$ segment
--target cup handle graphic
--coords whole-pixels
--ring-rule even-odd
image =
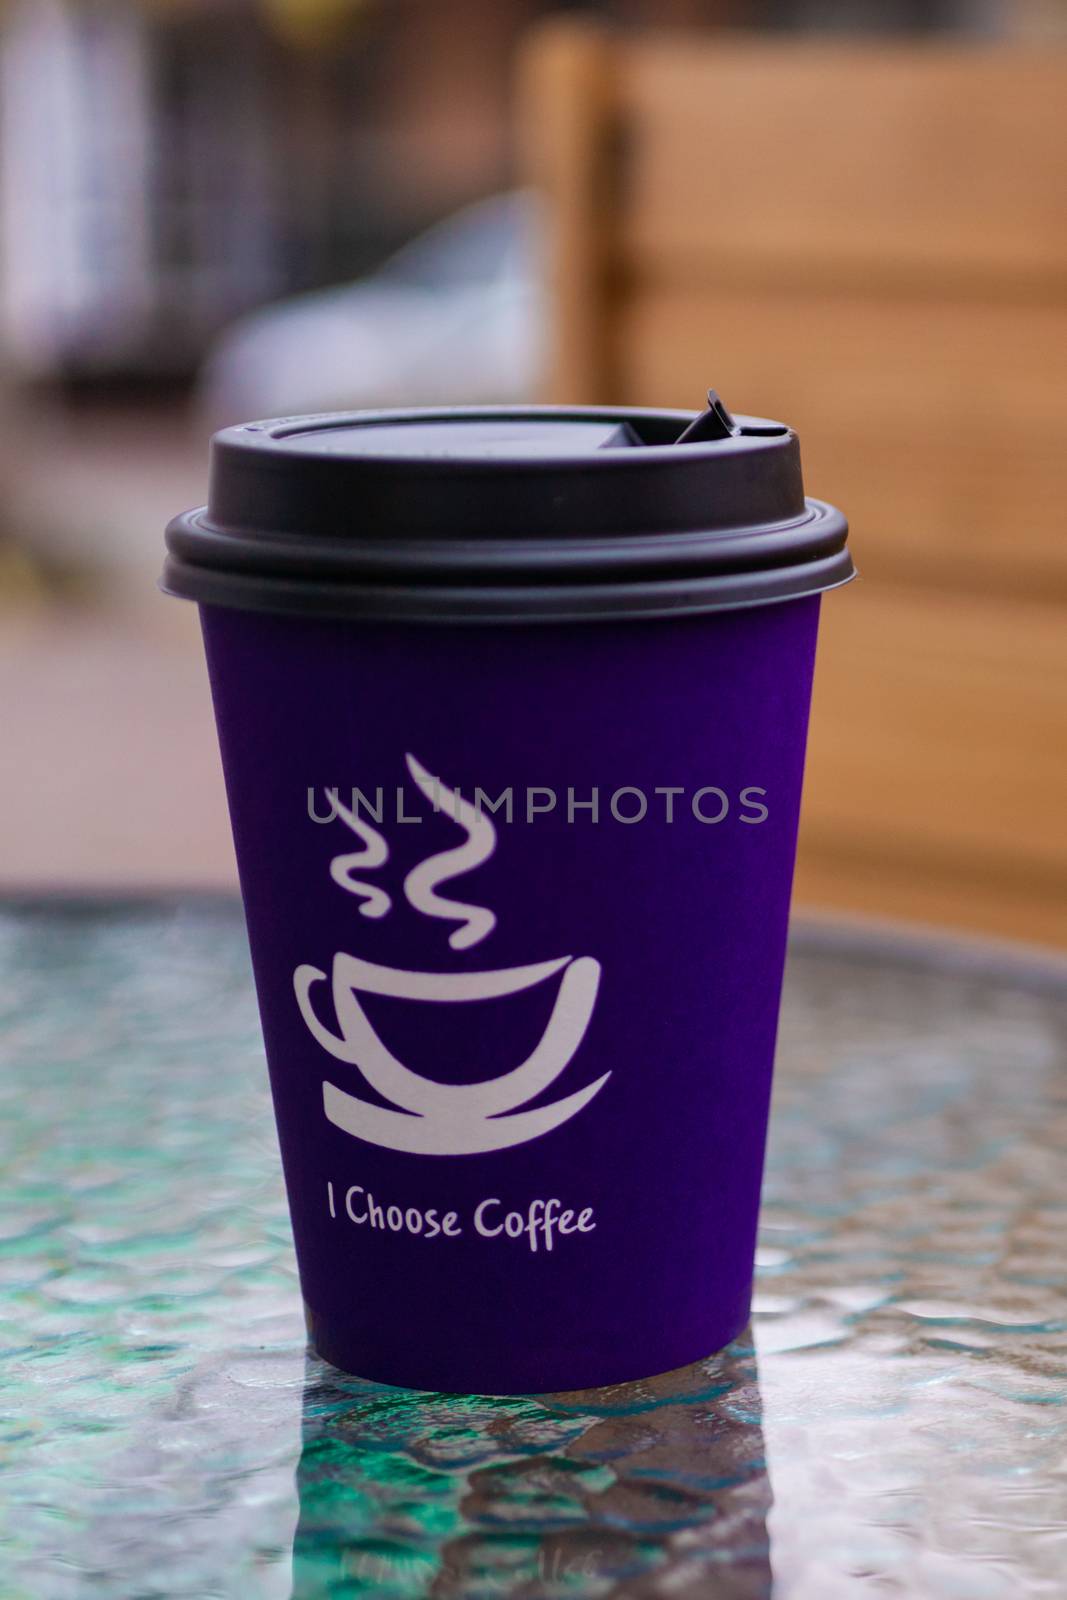
[[[326,979],[326,973],[307,963],[296,967],[293,978],[295,995],[302,1018],[316,1041],[329,1053],[337,1059],[347,1063],[359,1065],[355,1049],[346,1039],[337,1036],[324,1026],[315,1012],[310,997],[310,991],[313,984]]]

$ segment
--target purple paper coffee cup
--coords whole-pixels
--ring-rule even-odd
[[[324,1358],[364,1377],[417,1388],[509,1393],[585,1388],[663,1372],[722,1348],[747,1321],[820,592],[851,577],[841,514],[803,497],[795,436],[778,424],[729,417],[718,405],[704,415],[607,411],[354,414],[253,425],[216,436],[210,506],[170,525],[165,588],[199,601],[310,1339]]]

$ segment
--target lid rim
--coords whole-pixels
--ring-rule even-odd
[[[534,623],[642,620],[729,611],[808,598],[849,583],[858,575],[847,549],[830,556],[788,567],[702,577],[692,576],[639,583],[493,586],[344,584],[265,577],[253,586],[226,569],[194,568],[168,555],[159,586],[167,595],[209,606],[290,616],[381,623],[449,624]]]
[[[447,584],[454,576],[483,574],[517,583],[535,582],[545,568],[560,574],[561,580],[574,585],[593,580],[597,575],[633,573],[636,581],[654,574],[750,571],[797,565],[843,548],[848,527],[841,513],[823,501],[807,499],[803,515],[778,523],[760,523],[749,526],[561,538],[481,538],[465,540],[395,539],[375,535],[347,542],[334,537],[266,534],[240,539],[210,523],[205,506],[176,516],[166,530],[167,549],[186,566],[268,577],[300,571],[310,579],[332,575],[339,579],[365,577],[368,582],[383,582],[391,575],[428,589]]]

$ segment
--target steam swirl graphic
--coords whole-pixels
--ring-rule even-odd
[[[442,788],[440,780],[428,772],[412,754],[407,753],[406,760],[409,772],[422,792],[437,808],[445,811],[469,836],[464,844],[429,857],[410,871],[404,882],[404,893],[410,904],[425,915],[462,924],[449,935],[449,945],[457,950],[470,948],[486,937],[496,925],[496,916],[488,908],[469,905],[438,894],[438,886],[484,863],[494,853],[496,832],[489,818],[455,792]]]
[[[359,910],[363,916],[376,919],[385,916],[392,906],[389,895],[380,888],[349,876],[353,868],[374,869],[384,865],[388,858],[388,846],[384,837],[358,817],[357,813],[342,804],[336,789],[327,790],[336,813],[364,844],[364,850],[335,856],[330,864],[330,876],[341,888],[363,898]]]

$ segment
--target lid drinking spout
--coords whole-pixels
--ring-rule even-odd
[[[680,445],[724,439],[738,435],[742,431],[730,414],[716,391],[710,388],[707,392],[708,407],[680,434],[675,443]]]

